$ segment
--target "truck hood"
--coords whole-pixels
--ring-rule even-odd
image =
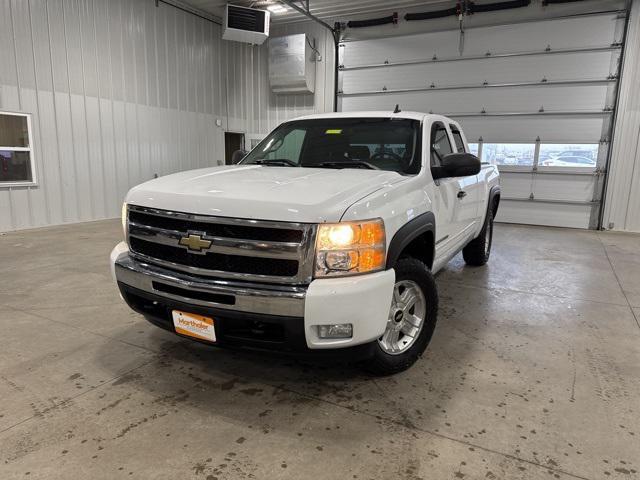
[[[330,169],[243,165],[234,165],[208,168],[177,173],[149,181],[132,189],[127,196],[126,202],[135,205],[198,214],[242,218],[309,223],[338,222],[349,206],[366,196],[380,189],[402,181],[406,178],[395,172],[359,169]]]

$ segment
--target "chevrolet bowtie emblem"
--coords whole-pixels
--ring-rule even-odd
[[[189,234],[186,236],[179,239],[179,244],[186,247],[190,250],[200,252],[209,249],[212,243],[210,240],[203,239],[201,235],[197,234]]]

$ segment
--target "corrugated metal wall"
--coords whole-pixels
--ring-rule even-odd
[[[313,22],[304,22],[282,26],[274,25],[270,35],[277,36],[300,33],[307,33],[310,38],[316,40],[316,46],[323,59],[316,63],[316,81],[314,94],[282,94],[276,95],[271,92],[268,82],[268,47],[266,42],[261,46],[252,46],[235,42],[224,42],[223,69],[226,73],[225,81],[228,92],[228,131],[265,134],[283,121],[298,116],[333,110],[334,72],[334,45],[332,36],[326,29]]]
[[[622,79],[620,85],[620,96],[615,127],[615,134],[612,149],[611,162],[603,221],[603,227],[618,230],[640,232],[640,91],[638,87],[640,82],[640,0],[634,0],[629,21]]]
[[[0,110],[32,113],[34,153],[38,185],[34,187],[0,187],[0,231],[113,217],[118,217],[122,198],[130,187],[157,175],[214,164],[223,158],[223,130],[215,126],[215,120],[223,117],[223,89],[220,65],[222,45],[219,26],[161,3],[158,8],[152,0],[0,0]]]

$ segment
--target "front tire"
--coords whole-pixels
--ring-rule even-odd
[[[432,274],[425,264],[414,258],[405,257],[400,259],[394,267],[396,275],[393,298],[386,329],[382,336],[375,343],[373,357],[366,366],[367,370],[376,375],[390,375],[407,369],[416,362],[426,348],[433,334],[436,324],[438,304],[438,297],[436,284]]]
[[[494,215],[492,209],[488,209],[487,216],[483,228],[479,235],[466,246],[462,251],[464,260],[468,265],[475,266],[480,266],[485,265],[488,261],[490,256],[493,234],[493,217]]]

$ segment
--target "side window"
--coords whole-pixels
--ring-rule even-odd
[[[432,125],[431,132],[431,166],[439,166],[443,157],[448,154],[453,153],[453,152],[445,126],[440,122],[436,122]]]
[[[462,136],[458,128],[453,125],[450,126],[453,135],[454,141],[456,145],[457,151],[459,153],[463,153],[467,150],[465,150],[464,142],[462,138]]]

